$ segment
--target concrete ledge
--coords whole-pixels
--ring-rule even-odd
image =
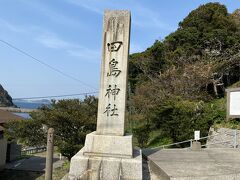
[[[132,139],[132,135],[121,136],[105,135],[99,135],[95,133],[97,132],[92,132],[86,136],[85,144],[83,152],[83,155],[91,156],[110,157],[130,158],[132,158],[133,154]]]
[[[168,149],[160,150],[152,154],[148,155],[148,159],[150,164],[150,169],[157,175],[159,179],[168,180],[231,180],[240,179],[240,162],[240,149],[222,149],[218,148],[214,149],[206,149],[208,148],[198,151],[194,151],[187,149]]]
[[[170,180],[170,178],[157,164],[156,165],[154,161],[149,161],[149,165],[152,172],[154,172],[157,177],[161,177],[161,180]]]

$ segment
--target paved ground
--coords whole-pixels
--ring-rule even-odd
[[[34,156],[9,163],[6,165],[4,170],[2,171],[0,171],[0,180],[34,180],[39,178],[44,174],[45,168],[45,153],[41,153]],[[62,165],[64,161],[63,160],[59,160],[59,158],[56,153],[55,155],[54,153],[53,168],[54,169],[62,167]]]
[[[153,179],[173,180],[171,179],[178,180],[240,180],[240,149],[223,149],[217,148],[215,149],[203,149],[199,151],[193,151],[185,149],[170,149],[160,150],[156,152],[149,152],[147,156],[148,156],[150,166],[150,170],[158,176]]]
[[[23,159],[6,164],[5,169],[14,170],[23,170],[32,171],[43,172],[45,169],[45,154],[40,154],[29,158]],[[60,161],[58,156],[56,155],[58,154],[54,154],[53,164],[53,168],[61,167],[63,162],[64,161]]]

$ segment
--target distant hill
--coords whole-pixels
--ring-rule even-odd
[[[0,83],[0,107],[4,107],[15,106],[13,102],[12,103],[12,98],[8,93],[2,86]]]
[[[13,100],[14,104],[21,108],[34,109],[36,109],[44,105],[50,105],[51,103],[52,102],[46,99],[41,99],[43,100]]]

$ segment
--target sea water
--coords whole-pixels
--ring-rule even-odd
[[[50,104],[50,100],[49,103],[43,102],[45,103],[41,102],[35,102],[19,101],[13,101],[13,102],[16,106],[20,108],[31,109],[36,109],[44,105],[48,105]],[[13,113],[26,119],[27,119],[31,118],[29,114],[30,113]]]

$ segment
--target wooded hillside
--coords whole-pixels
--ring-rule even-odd
[[[130,73],[129,71],[131,92],[130,103],[131,106],[130,111],[130,120],[134,121],[133,126],[135,133],[141,132],[150,133],[150,139],[147,139],[146,134],[142,140],[140,133],[139,137],[142,146],[149,146],[159,144],[164,139],[170,142],[175,142],[193,138],[193,130],[201,130],[202,136],[207,135],[210,125],[225,120],[225,102],[224,95],[227,87],[239,84],[240,76],[240,10],[236,10],[233,14],[229,14],[225,6],[218,3],[208,3],[190,12],[188,16],[180,22],[177,30],[169,35],[162,41],[157,40],[153,45],[143,52],[131,55],[130,60]],[[152,133],[157,132],[157,137]]]

